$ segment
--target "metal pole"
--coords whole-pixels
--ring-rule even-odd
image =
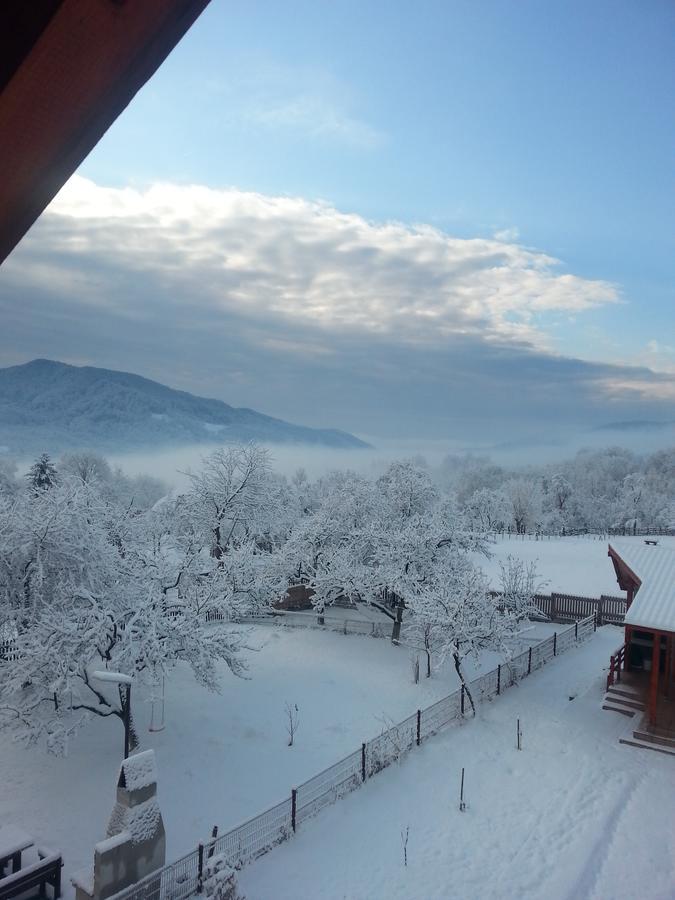
[[[292,804],[291,815],[291,819],[292,829],[295,834],[296,830],[296,820],[297,798],[297,789],[293,787],[291,798]]]
[[[362,782],[365,782],[366,778],[366,744],[362,742],[361,749],[361,766]]]
[[[421,710],[417,710],[416,734],[416,743],[419,747],[421,740]]]
[[[201,841],[198,846],[198,872],[197,889],[197,893],[202,893],[203,887],[203,872],[204,850],[204,845]]]
[[[464,771],[465,773],[464,767],[462,767],[461,778],[460,798],[459,811],[465,811],[466,805],[464,801]]]
[[[530,645],[528,652],[528,670],[527,674],[529,675],[531,674],[532,652],[532,648]]]

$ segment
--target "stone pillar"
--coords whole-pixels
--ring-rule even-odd
[[[157,777],[153,749],[129,757],[122,763],[117,783],[117,798],[107,827],[107,838],[94,846],[94,870],[74,876],[73,883],[76,888],[76,900],[104,900],[165,866],[165,830],[156,797]]]

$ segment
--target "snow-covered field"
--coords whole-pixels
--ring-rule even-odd
[[[248,900],[315,898],[326,900],[370,900],[374,898],[492,900],[507,898],[561,900],[672,900],[675,881],[675,821],[671,815],[675,798],[675,760],[618,744],[618,736],[629,727],[629,720],[601,709],[604,665],[621,637],[620,630],[606,625],[586,644],[576,647],[497,700],[481,705],[477,721],[465,721],[436,737],[310,822],[291,840],[241,872],[240,885]],[[466,768],[466,812],[458,811],[459,778],[462,766]],[[520,717],[524,734],[522,752],[515,748],[516,719]],[[401,832],[409,827],[408,866],[404,868]]]
[[[489,561],[477,555],[476,560],[496,586],[499,575],[499,560],[504,561],[509,554],[520,558],[527,562],[536,561],[539,574],[546,583],[543,592],[548,594],[552,591],[565,592],[597,598],[602,594],[624,596],[617,584],[613,567],[607,556],[607,546],[611,539],[590,535],[581,537],[547,538],[536,540],[528,536],[498,537],[490,546],[492,557]],[[659,542],[667,546],[675,547],[675,537],[658,537]],[[642,543],[644,537],[629,537],[620,540]]]
[[[144,749],[155,747],[159,772],[159,799],[167,830],[167,862],[192,849],[218,825],[221,832],[256,814],[289,795],[291,787],[322,770],[382,731],[383,727],[452,692],[459,682],[450,666],[431,679],[413,684],[409,651],[382,639],[269,625],[251,628],[251,642],[263,649],[250,655],[250,680],[240,680],[225,671],[222,694],[214,695],[197,686],[188,670],[176,670],[166,689],[166,730],[148,734],[149,706],[136,697],[132,705]],[[66,887],[71,873],[93,861],[93,843],[103,838],[114,798],[115,781],[124,739],[119,721],[96,720],[72,742],[68,758],[49,757],[37,748],[26,750],[0,737],[0,820],[15,823],[34,836],[37,841],[64,851]],[[284,702],[298,703],[300,720],[295,747],[287,747]],[[467,672],[493,668],[498,660],[495,654],[484,654],[479,667],[467,666]],[[543,639],[550,631],[550,626],[538,625],[526,637]]]
[[[401,765],[377,777],[363,790],[316,818],[290,846],[279,848],[242,875],[248,900],[289,897],[564,897],[665,897],[670,853],[657,829],[662,825],[654,796],[673,796],[673,760],[620,747],[615,737],[628,721],[600,711],[603,666],[622,638],[619,630],[604,627],[586,647],[569,652],[494,703],[483,706],[478,719],[431,741]],[[250,681],[224,674],[222,694],[213,695],[196,686],[187,670],[177,669],[166,686],[166,730],[148,734],[149,706],[136,693],[133,708],[144,748],[155,747],[160,778],[159,799],[166,825],[168,862],[191,849],[217,825],[222,832],[289,795],[291,787],[340,759],[387,726],[456,689],[457,680],[450,667],[414,686],[409,651],[381,639],[260,624],[251,629],[251,641],[262,649],[250,655]],[[23,749],[0,736],[0,820],[21,826],[41,843],[64,852],[66,896],[72,872],[91,864],[94,843],[104,837],[123,743],[119,721],[97,720],[72,742],[68,758],[48,757],[40,749]],[[592,595],[618,592],[604,541],[580,537],[551,541],[498,540],[494,559],[482,564],[493,576],[508,553],[539,561],[539,571],[552,589]],[[287,747],[284,703],[298,704],[300,722],[294,748]],[[457,776],[462,764],[467,767],[470,809],[456,814]],[[657,871],[656,893],[636,889],[650,857]],[[409,868],[401,868],[400,831],[410,824]],[[629,841],[637,840],[637,863],[622,880],[612,873],[626,870]],[[525,750],[519,754],[513,747],[516,716],[524,722]],[[473,672],[494,667],[498,659],[487,653]],[[537,625],[526,638],[545,638],[552,626]]]

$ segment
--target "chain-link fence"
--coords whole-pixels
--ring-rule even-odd
[[[428,707],[385,729],[376,737],[362,744],[361,748],[292,790],[289,798],[205,844],[200,844],[197,850],[116,895],[114,900],[181,900],[202,890],[202,878],[205,859],[214,853],[224,854],[232,867],[240,868],[290,837],[301,824],[319,811],[357,788],[365,781],[400,758],[412,748],[470,711],[469,693],[474,702],[497,696],[575,644],[588,638],[595,629],[595,615],[590,615],[524,651]]]

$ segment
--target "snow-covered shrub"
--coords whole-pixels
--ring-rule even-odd
[[[207,860],[204,877],[204,893],[207,900],[246,900],[239,892],[236,879],[236,871],[230,867],[224,854],[218,854]]]

